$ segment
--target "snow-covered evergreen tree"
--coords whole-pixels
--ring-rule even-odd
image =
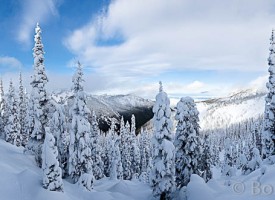
[[[58,155],[59,165],[62,169],[62,174],[63,178],[68,172],[67,168],[68,164],[68,152],[69,138],[69,134],[67,130],[67,125],[66,118],[64,113],[63,106],[57,103],[53,100],[49,100],[49,112],[52,113],[48,115],[50,116],[49,123],[49,125],[51,133],[52,133],[56,140],[57,148],[59,153]]]
[[[104,164],[101,157],[102,153],[102,147],[100,144],[100,131],[98,125],[97,118],[95,113],[93,110],[92,114],[91,129],[91,146],[92,152],[93,170],[93,174],[96,180],[97,180],[103,177],[104,173]]]
[[[63,189],[62,172],[60,166],[59,168],[59,163],[57,158],[58,156],[58,151],[56,145],[55,139],[52,134],[52,133],[49,127],[45,129],[46,133],[46,136],[43,147],[42,154],[42,159],[43,179],[43,187],[51,191],[62,191],[63,193]]]
[[[199,161],[201,152],[199,134],[199,128],[198,121],[199,121],[197,109],[193,99],[189,97],[184,97],[177,103],[177,110],[175,118],[178,121],[177,126],[174,144],[176,148],[176,156],[175,154],[176,160],[175,159],[176,167],[176,181],[177,187],[181,187],[185,186],[189,183],[191,175],[194,173],[200,175],[199,170]]]
[[[274,153],[275,135],[275,45],[274,36],[274,32],[272,29],[272,34],[270,40],[270,49],[269,47],[270,52],[268,60],[269,70],[268,68],[269,74],[269,80],[267,84],[266,84],[268,91],[268,93],[265,99],[266,101],[265,105],[264,124],[264,128],[262,134],[262,152],[263,158],[267,158],[269,156]]]
[[[151,157],[150,138],[147,129],[143,130],[143,127],[139,136],[140,160],[140,166],[141,172],[139,178],[140,181],[144,183],[149,183],[149,177],[151,169],[151,162],[150,164]]]
[[[131,157],[132,158],[131,163],[132,164],[131,171],[132,175],[135,174],[140,174],[140,151],[136,135],[136,128],[135,117],[136,116],[132,115],[131,120],[131,131],[130,133],[131,149],[132,154]]]
[[[101,145],[102,143],[102,152],[101,156],[104,166],[103,170],[104,174],[104,176],[109,177],[109,171],[110,167],[109,160],[109,151],[108,140],[109,142],[108,138],[108,134],[107,133],[104,137],[102,133],[101,135],[102,141]],[[105,132],[104,134],[105,135]]]
[[[6,122],[4,118],[6,116],[4,115],[5,111],[5,100],[4,96],[3,83],[1,78],[0,81],[0,137],[4,138],[5,136],[4,132],[6,131],[4,129]]]
[[[15,89],[13,85],[12,81],[10,81],[9,91],[7,96],[7,100],[6,111],[8,117],[7,122],[5,126],[5,137],[6,141],[17,146],[21,146],[22,138],[20,134],[20,126],[18,112],[18,101],[15,93]]]
[[[251,160],[247,162],[246,169],[244,173],[244,174],[248,174],[252,172],[253,171],[254,171],[262,166],[262,160],[258,149],[257,148],[253,148],[252,151],[252,153]]]
[[[212,174],[211,167],[212,163],[211,154],[212,156],[210,144],[209,137],[210,136],[206,135],[204,136],[204,140],[202,156],[200,163],[201,161],[201,171],[203,171],[203,175],[202,175],[205,181],[207,182],[212,178]]]
[[[151,150],[150,141],[151,139],[147,130],[148,129],[143,130],[142,128],[141,131],[139,141],[140,154],[141,162],[141,168],[140,166],[141,172],[146,172],[149,164],[149,160],[151,157]]]
[[[132,161],[131,153],[131,149],[130,132],[130,126],[127,120],[126,125],[125,127],[124,124],[124,120],[122,116],[121,121],[120,127],[121,145],[121,159],[123,170],[123,178],[126,180],[130,180],[132,177],[131,165],[132,165],[131,161]]]
[[[48,119],[47,114],[48,113],[47,108],[48,96],[47,98],[46,86],[48,79],[45,72],[44,59],[44,48],[42,42],[41,32],[42,32],[38,22],[35,29],[35,34],[34,38],[35,44],[33,49],[34,65],[34,72],[31,83],[32,89],[29,102],[28,123],[28,131],[30,134],[30,136],[27,147],[27,151],[31,152],[31,153],[35,154],[35,158],[38,165],[40,167],[42,163],[41,157],[42,149],[42,145],[44,141],[45,135],[45,127],[47,123]]]
[[[28,137],[29,137],[27,131],[27,122],[26,118],[27,114],[27,107],[26,96],[25,94],[23,85],[22,80],[22,74],[20,71],[19,80],[19,96],[18,100],[19,114],[20,134],[22,138],[22,146],[26,146],[27,145]]]
[[[71,177],[75,182],[80,181],[79,183],[83,185],[88,191],[92,189],[93,176],[92,171],[92,162],[90,144],[90,133],[91,129],[88,119],[90,112],[86,104],[86,96],[83,90],[83,74],[81,65],[78,61],[78,66],[76,72],[73,77],[73,81],[74,101],[73,105],[70,110],[71,124],[70,134],[69,153],[69,173]]]
[[[151,175],[150,179],[154,197],[159,198],[167,199],[171,198],[171,193],[173,192],[175,183],[175,163],[175,148],[173,143],[172,126],[170,103],[170,101],[167,95],[163,90],[161,81],[159,91],[156,97],[156,101],[153,110],[154,115],[153,119],[154,131],[154,135],[152,139],[153,153],[153,167],[151,171]]]
[[[247,170],[247,161],[248,163],[246,155],[242,152],[241,152],[240,156],[239,156],[237,164],[238,168],[240,168],[241,169],[243,174],[245,174],[245,173]]]
[[[230,177],[232,177],[234,174],[233,161],[231,153],[231,142],[229,138],[226,138],[225,141],[225,147],[224,164],[222,170],[222,174],[227,177],[227,179],[225,183],[225,185],[231,186]]]
[[[113,152],[113,148],[114,144],[112,144],[112,141],[116,140],[116,134],[115,130],[116,128],[115,119],[113,118],[112,117],[111,122],[110,129],[107,134],[105,139],[106,139],[105,143],[106,147],[106,153],[107,155],[104,163],[105,169],[105,174],[107,177],[111,177],[111,175],[112,172],[114,172],[114,169],[117,169],[113,167],[116,165],[113,165],[112,161],[112,157],[114,153]],[[116,175],[112,175],[114,178],[115,176]]]
[[[108,134],[108,143],[109,149],[108,147],[109,166],[109,171],[110,179],[123,179],[123,168],[121,158],[121,153],[119,148],[120,142],[121,144],[119,136],[116,134],[115,130],[115,126],[114,119],[112,119],[112,122],[111,127]]]

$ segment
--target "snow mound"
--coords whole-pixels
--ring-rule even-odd
[[[187,199],[190,200],[201,200],[203,196],[203,198],[205,200],[210,200],[214,199],[215,192],[208,186],[202,178],[195,174],[192,174],[191,177],[190,181],[187,186]]]
[[[137,181],[126,181],[128,180],[121,181],[121,180],[108,190],[114,192],[120,193],[128,196],[128,198],[133,195],[131,194],[135,194],[135,196],[130,199],[136,200],[145,199],[146,199],[150,196],[152,192],[148,187],[147,185],[140,185],[140,183]],[[139,187],[137,187],[137,183],[139,185],[141,186]],[[121,199],[120,197],[119,199]]]

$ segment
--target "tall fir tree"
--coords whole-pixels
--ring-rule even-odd
[[[62,171],[60,167],[59,168],[59,163],[57,158],[58,156],[58,152],[55,139],[51,131],[47,126],[46,131],[46,137],[43,145],[42,154],[42,159],[43,179],[43,187],[51,191],[63,191]]]
[[[46,86],[48,79],[45,72],[44,59],[44,47],[42,43],[42,39],[41,34],[42,32],[38,22],[35,29],[35,33],[34,40],[35,42],[33,50],[34,64],[34,72],[31,83],[32,89],[29,102],[29,107],[30,105],[29,112],[28,121],[29,125],[28,130],[30,137],[28,142],[27,149],[28,150],[35,155],[35,158],[38,166],[41,167],[42,161],[41,157],[42,149],[42,145],[44,141],[45,135],[45,127],[48,121],[47,112],[48,114],[47,108],[48,96],[47,98]]]
[[[202,176],[207,183],[210,179],[211,179],[213,174],[212,173],[211,169],[212,161],[212,155],[210,142],[209,135],[205,135],[203,141],[204,139],[203,148],[202,157],[200,162],[201,164],[201,169],[199,169],[203,172]]]
[[[132,162],[131,152],[130,133],[130,126],[127,120],[125,127],[124,124],[124,120],[122,116],[121,121],[120,127],[121,145],[121,159],[123,170],[123,177],[125,180],[129,180],[132,178],[132,174],[131,167],[132,165],[131,160]]]
[[[20,130],[20,134],[22,138],[22,146],[26,146],[27,144],[28,139],[27,126],[27,119],[26,121],[27,113],[27,109],[26,96],[25,94],[23,85],[22,80],[22,74],[20,71],[19,80],[19,97],[18,101],[19,113],[19,118]]]
[[[199,121],[197,109],[193,99],[189,97],[184,97],[177,103],[177,110],[175,118],[178,121],[177,126],[174,144],[176,148],[175,162],[176,168],[176,183],[179,188],[187,185],[190,180],[191,174],[196,174],[200,175],[199,170],[199,160],[201,152],[199,134],[199,128],[198,121]]]
[[[91,129],[91,146],[92,152],[93,170],[93,174],[96,180],[103,178],[104,172],[104,164],[101,157],[102,153],[102,147],[100,143],[100,131],[98,126],[97,117],[94,111],[92,112]]]
[[[83,186],[88,191],[92,190],[94,178],[92,172],[92,158],[90,146],[90,134],[91,129],[90,127],[90,123],[88,119],[90,112],[86,104],[86,96],[83,90],[83,77],[82,66],[78,61],[78,66],[76,72],[73,77],[73,81],[74,101],[73,105],[70,110],[71,122],[70,136],[69,153],[69,173],[71,177],[75,182],[79,181],[79,184]]]
[[[230,176],[231,178],[234,174],[233,161],[231,150],[231,142],[229,138],[226,138],[224,142],[225,149],[224,154],[224,161],[222,169],[222,175],[227,177],[226,178],[225,185],[229,186],[231,185]]]
[[[56,141],[56,145],[59,153],[58,154],[58,159],[60,168],[61,166],[62,172],[62,176],[64,177],[66,176],[68,172],[67,167],[68,169],[68,152],[69,138],[69,134],[67,128],[67,124],[66,117],[65,115],[63,106],[53,100],[49,100],[49,118],[50,116],[49,122],[49,126],[50,130],[54,137]]]
[[[8,117],[7,122],[5,126],[5,131],[6,141],[17,146],[21,146],[22,139],[20,133],[20,128],[18,112],[18,101],[15,93],[15,89],[13,85],[12,81],[10,81],[9,92],[8,91],[7,102],[7,110],[6,110]]]
[[[270,46],[269,50],[270,50],[268,61],[269,69],[268,68],[269,76],[269,80],[267,84],[266,84],[268,91],[268,93],[265,99],[265,103],[264,124],[264,128],[262,134],[262,154],[263,158],[267,158],[268,157],[272,154],[274,154],[275,136],[275,47],[274,34],[274,30],[272,30],[272,34],[270,40]]]
[[[171,195],[174,190],[175,180],[175,148],[173,143],[172,126],[170,103],[170,101],[167,95],[163,90],[161,81],[159,91],[156,97],[156,101],[153,110],[154,115],[153,119],[154,131],[154,135],[152,139],[153,153],[153,167],[151,171],[151,175],[150,179],[154,197],[164,199],[170,199]]]
[[[109,132],[107,136],[108,153],[109,163],[109,173],[110,179],[114,179],[112,180],[119,179],[123,179],[123,170],[121,158],[120,145],[121,143],[120,138],[117,134],[115,130],[116,125],[115,124],[114,118],[112,118],[111,122],[111,126]]]
[[[148,164],[149,166],[149,160],[151,157],[150,137],[148,132],[146,128],[144,131],[142,127],[139,140],[140,154],[141,162],[140,166],[141,172],[147,172]]]
[[[136,135],[136,126],[135,117],[136,116],[132,115],[131,120],[131,129],[130,133],[131,149],[132,154],[131,157],[132,158],[131,165],[132,163],[131,172],[133,176],[135,174],[138,175],[140,174],[140,151]]]
[[[0,137],[4,138],[5,136],[4,132],[5,132],[4,128],[6,123],[4,116],[5,118],[5,101],[4,92],[2,78],[0,80]]]

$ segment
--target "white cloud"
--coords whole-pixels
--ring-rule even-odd
[[[223,1],[217,0],[151,0],[147,1],[133,0],[117,0],[110,4],[106,13],[98,20],[92,21],[76,30],[65,39],[65,45],[86,65],[95,68],[97,72],[105,75],[125,77],[132,77],[149,76],[163,73],[169,70],[201,69],[206,70],[222,70],[227,69],[241,71],[263,71],[268,51],[268,38],[275,19],[275,12],[271,9],[275,2],[271,0],[264,1],[260,0],[227,0]],[[117,34],[123,37],[124,42],[115,46],[97,46],[97,41],[115,38]]]
[[[58,12],[56,8],[57,5],[60,0],[45,0],[41,1],[37,0],[23,0],[25,1],[21,1],[22,5],[21,21],[19,22],[17,39],[21,42],[27,44],[31,43],[30,42],[31,36],[34,30],[34,27],[37,22],[44,22],[51,16],[58,16]]]
[[[5,69],[3,70],[8,69],[17,69],[22,68],[22,63],[20,61],[13,57],[6,56],[2,56],[2,58],[0,55],[0,68]]]

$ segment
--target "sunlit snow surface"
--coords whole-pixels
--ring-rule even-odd
[[[0,200],[30,200],[34,199],[45,200],[88,200],[92,199],[105,200],[117,199],[126,200],[141,200],[152,199],[151,190],[149,186],[138,181],[130,181],[110,180],[108,177],[95,182],[94,191],[90,192],[83,191],[77,184],[73,184],[63,179],[65,193],[59,192],[52,192],[45,190],[42,186],[42,170],[35,165],[34,157],[23,154],[23,148],[14,146],[0,139],[0,153],[1,157],[0,168]],[[207,183],[201,178],[196,175],[192,175],[190,183],[188,184],[186,193],[189,200],[263,200],[273,200],[275,195],[274,191],[275,183],[275,165],[267,165],[263,176],[260,168],[248,175],[241,175],[240,171],[230,179],[231,186],[225,186],[225,178],[221,176],[220,169],[214,168],[213,170],[214,178]],[[178,199],[183,199],[183,196],[178,196]],[[181,195],[185,192],[180,192],[179,195]]]
[[[84,191],[76,184],[72,184],[65,180],[64,180],[64,193],[60,192],[52,192],[45,190],[42,186],[42,169],[36,167],[35,162],[33,157],[28,155],[23,154],[23,148],[16,147],[0,139],[0,153],[1,157],[0,168],[0,199],[3,200],[91,200],[89,199],[108,200],[120,199],[123,200],[142,200],[151,199],[151,190],[149,186],[137,181],[130,181],[110,180],[106,178],[95,182],[94,191],[90,192]]]
[[[223,128],[227,127],[229,125],[241,122],[250,118],[256,118],[264,113],[265,99],[265,93],[254,91],[248,90],[237,93],[225,98],[213,99],[205,101],[197,102],[197,107],[200,113],[200,125],[202,130],[208,129]]]

